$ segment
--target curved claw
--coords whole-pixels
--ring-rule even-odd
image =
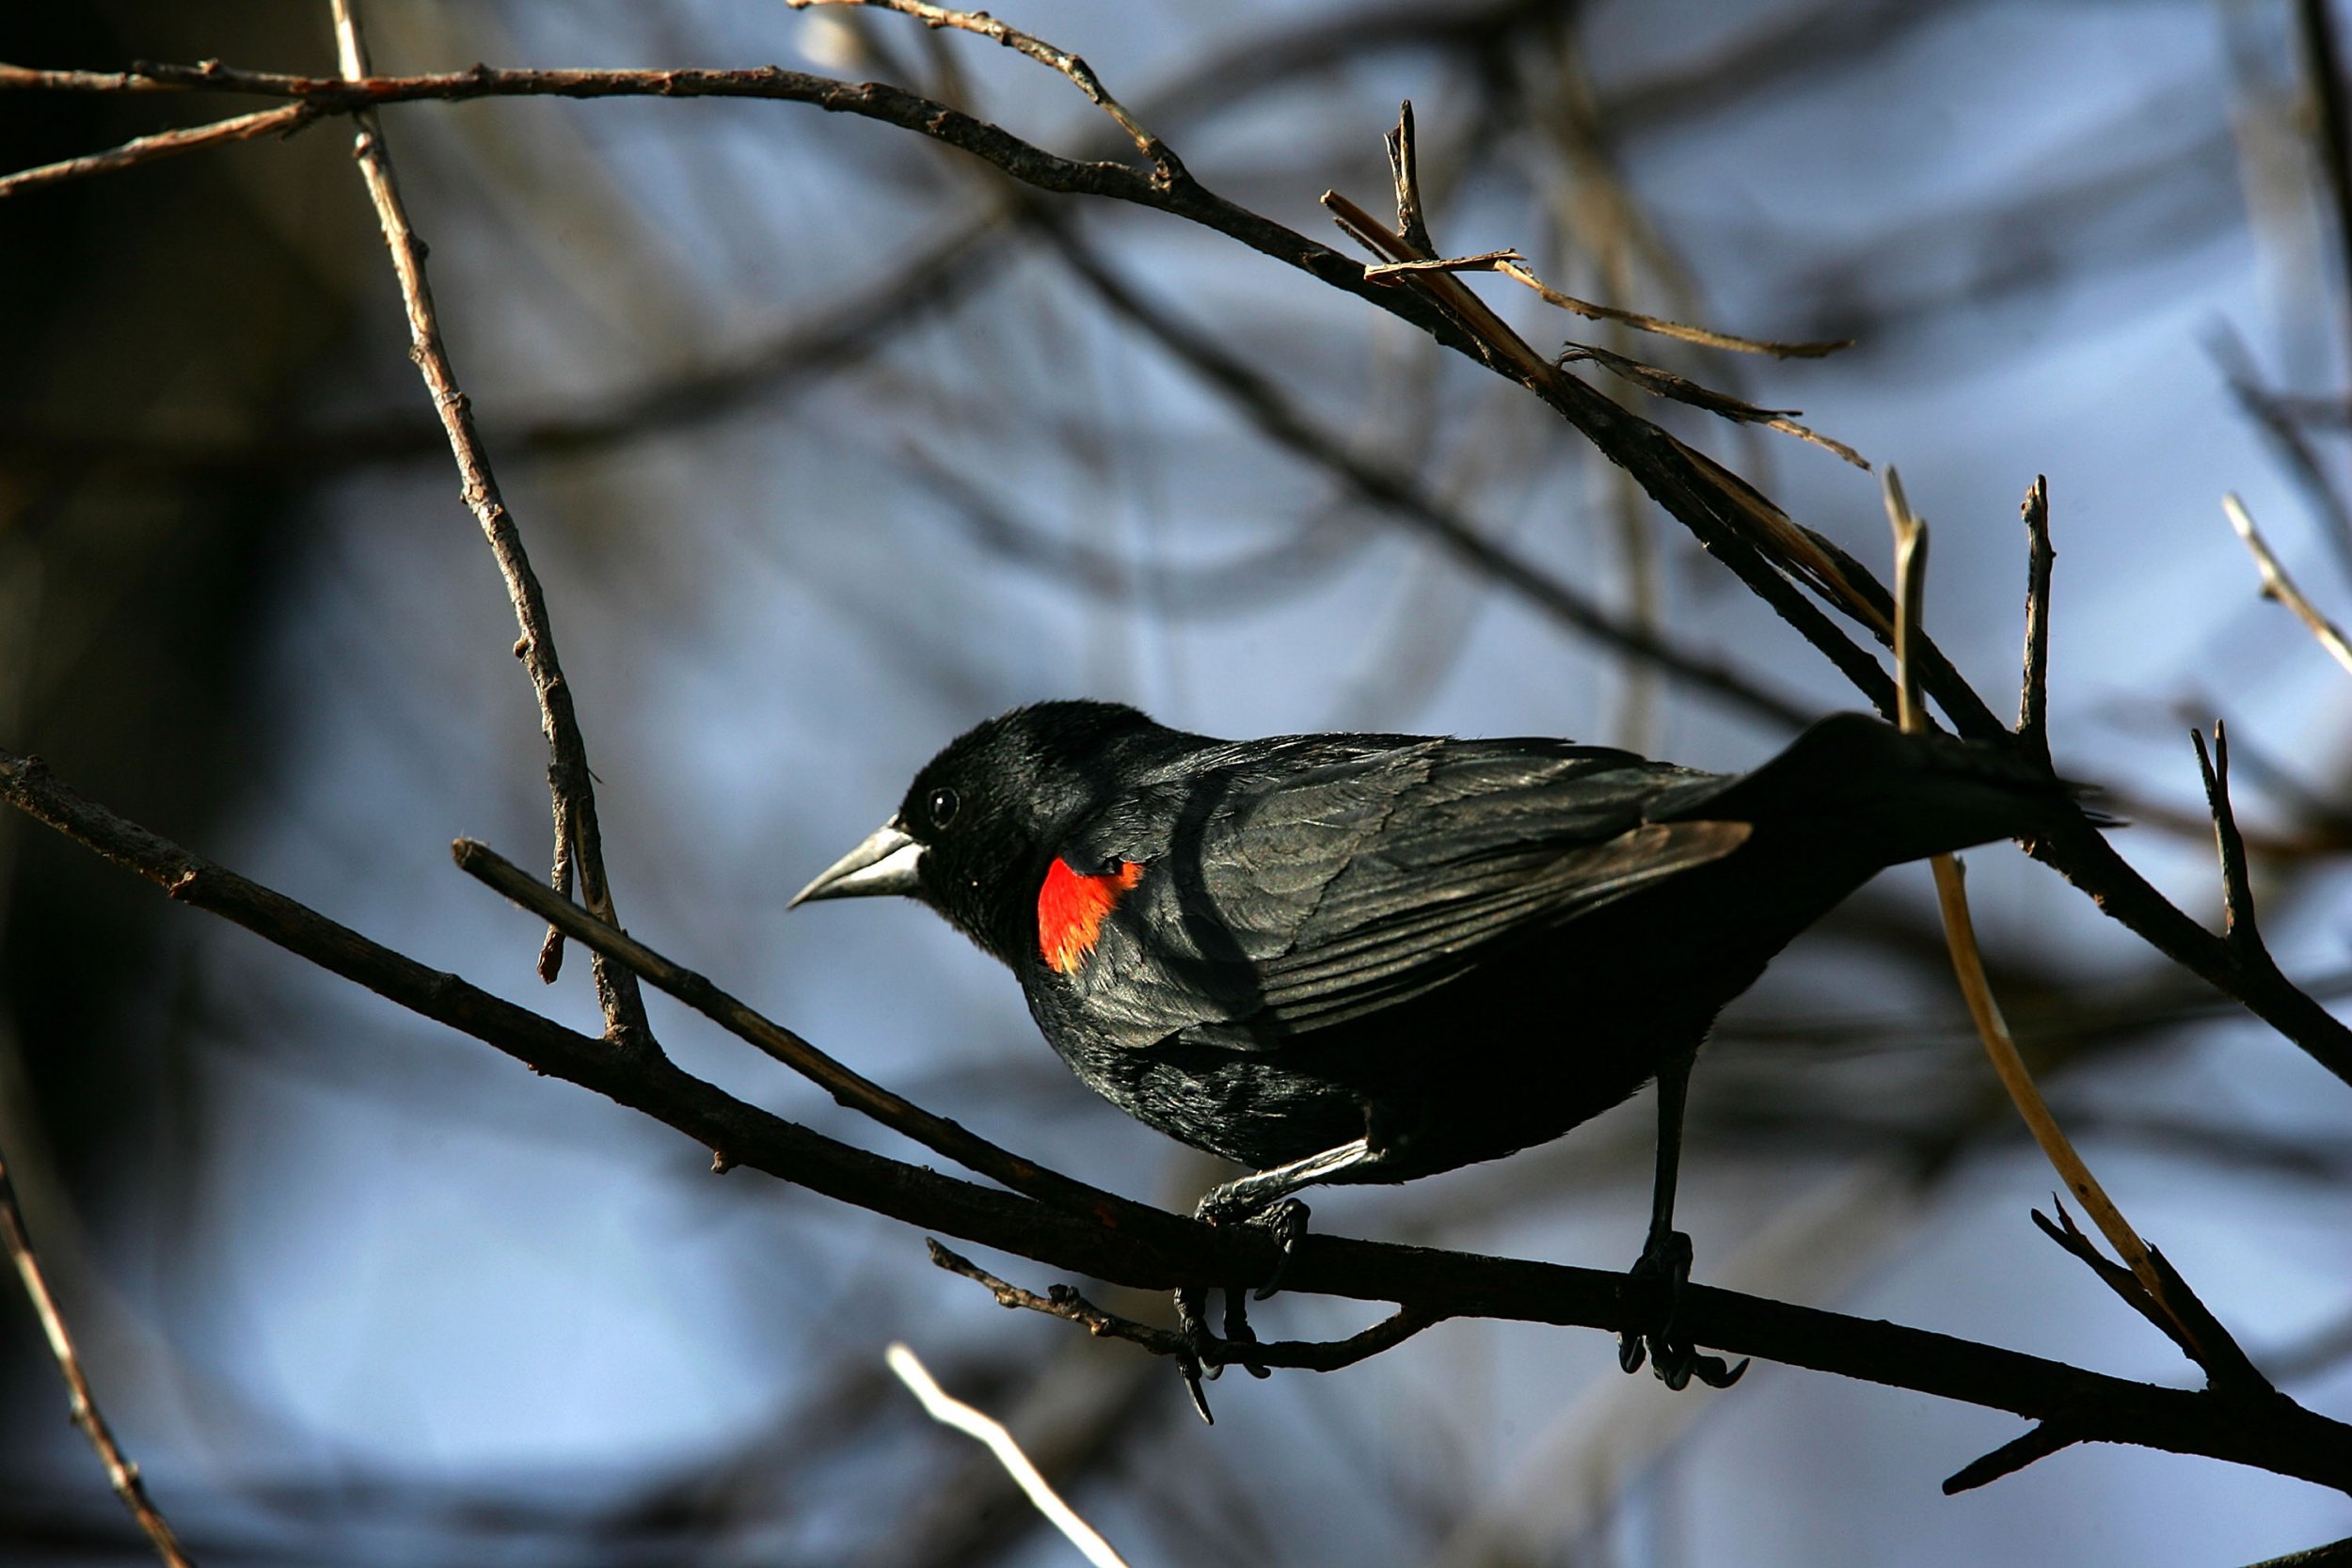
[[[1251,1360],[1245,1347],[1259,1342],[1248,1321],[1248,1292],[1242,1287],[1227,1287],[1223,1338],[1208,1330],[1205,1307],[1206,1287],[1187,1287],[1174,1292],[1179,1331],[1195,1349],[1186,1357],[1185,1377],[1197,1409],[1209,1418],[1200,1384],[1216,1378],[1225,1365],[1240,1365],[1255,1378],[1269,1378],[1271,1370]],[[1213,1190],[1196,1207],[1195,1217],[1211,1224],[1241,1223],[1263,1227],[1273,1231],[1279,1252],[1273,1272],[1255,1292],[1255,1299],[1265,1300],[1279,1290],[1311,1217],[1308,1205],[1292,1196],[1261,1208],[1250,1208],[1250,1199],[1228,1186]]]
[[[1700,1357],[1693,1370],[1701,1382],[1713,1388],[1722,1389],[1729,1388],[1741,1379],[1752,1364],[1752,1358],[1743,1357],[1735,1365],[1726,1366],[1722,1357],[1708,1355]]]
[[[1204,1394],[1203,1381],[1216,1378],[1222,1367],[1200,1354],[1201,1348],[1214,1343],[1214,1337],[1208,1333],[1202,1312],[1204,1291],[1180,1287],[1175,1293],[1177,1330],[1188,1347],[1177,1355],[1178,1365],[1193,1406],[1206,1425],[1216,1423]]]
[[[1311,1210],[1305,1202],[1295,1197],[1286,1197],[1252,1218],[1249,1223],[1266,1227],[1274,1233],[1279,1250],[1274,1271],[1254,1292],[1255,1300],[1267,1300],[1279,1290],[1307,1229]]]
[[[1178,1364],[1194,1409],[1205,1424],[1214,1425],[1215,1419],[1205,1397],[1202,1386],[1203,1369],[1200,1359],[1187,1351],[1178,1357]]]
[[[1672,1390],[1680,1391],[1693,1379],[1712,1388],[1728,1388],[1738,1382],[1751,1363],[1746,1359],[1732,1367],[1720,1357],[1700,1353],[1688,1339],[1674,1334],[1675,1320],[1681,1289],[1688,1281],[1692,1257],[1692,1242],[1684,1232],[1653,1232],[1629,1274],[1636,1280],[1658,1280],[1664,1286],[1665,1308],[1655,1325],[1620,1331],[1619,1365],[1629,1374],[1639,1370],[1646,1357],[1660,1380]]]
[[[1258,1337],[1248,1322],[1248,1294],[1240,1290],[1229,1288],[1225,1292],[1224,1338],[1218,1346],[1223,1363],[1239,1365],[1253,1377],[1262,1380],[1271,1377],[1270,1369],[1250,1358],[1244,1348],[1258,1343]]]

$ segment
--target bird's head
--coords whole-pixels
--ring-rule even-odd
[[[1009,964],[1036,943],[1036,899],[1044,875],[1073,832],[1109,802],[1135,760],[1156,753],[1173,734],[1132,706],[1076,699],[1031,705],[983,721],[951,742],[914,776],[896,815],[798,893],[791,905],[823,899],[888,895],[910,896],[929,905],[982,947]]]

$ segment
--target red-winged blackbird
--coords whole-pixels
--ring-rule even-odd
[[[1996,752],[1941,736],[1908,736],[1861,714],[1824,718],[1754,773],[1722,776],[1552,738],[1467,740],[1389,735],[1308,735],[1233,743],[1165,728],[1129,706],[1074,700],[1017,708],[958,737],[917,774],[895,817],[801,891],[794,901],[887,894],[915,896],[1014,970],[1045,1038],[1084,1083],[1146,1124],[1255,1170],[1201,1199],[1203,1218],[1270,1218],[1292,1243],[1305,1211],[1284,1196],[1312,1182],[1401,1182],[1546,1142],[1659,1079],[1661,1121],[1653,1221],[1639,1268],[1679,1285],[1690,1245],[1671,1226],[1684,1086],[1693,1055],[1716,1015],[1783,946],[1884,865],[2034,831],[2067,796],[2057,781]],[[1672,1337],[1662,1321],[1645,1346],[1670,1384],[1737,1376]],[[1624,1364],[1639,1368],[1645,1336],[1627,1336]]]

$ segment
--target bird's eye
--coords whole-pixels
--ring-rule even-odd
[[[952,788],[939,787],[930,792],[928,802],[928,809],[932,826],[937,829],[945,829],[953,821],[960,808],[960,799]]]

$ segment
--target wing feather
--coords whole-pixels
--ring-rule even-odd
[[[1421,740],[1317,767],[1244,767],[1200,778],[1162,842],[1112,844],[1094,834],[1086,851],[1148,863],[1138,889],[1112,913],[1088,963],[1070,978],[1091,1023],[1109,1038],[1138,1047],[1171,1038],[1235,1049],[1259,1049],[1407,1000],[1460,975],[1497,940],[1568,921],[1627,894],[1724,856],[1748,836],[1743,821],[1645,821],[1650,803],[1706,776],[1609,750],[1544,740],[1473,742]]]

